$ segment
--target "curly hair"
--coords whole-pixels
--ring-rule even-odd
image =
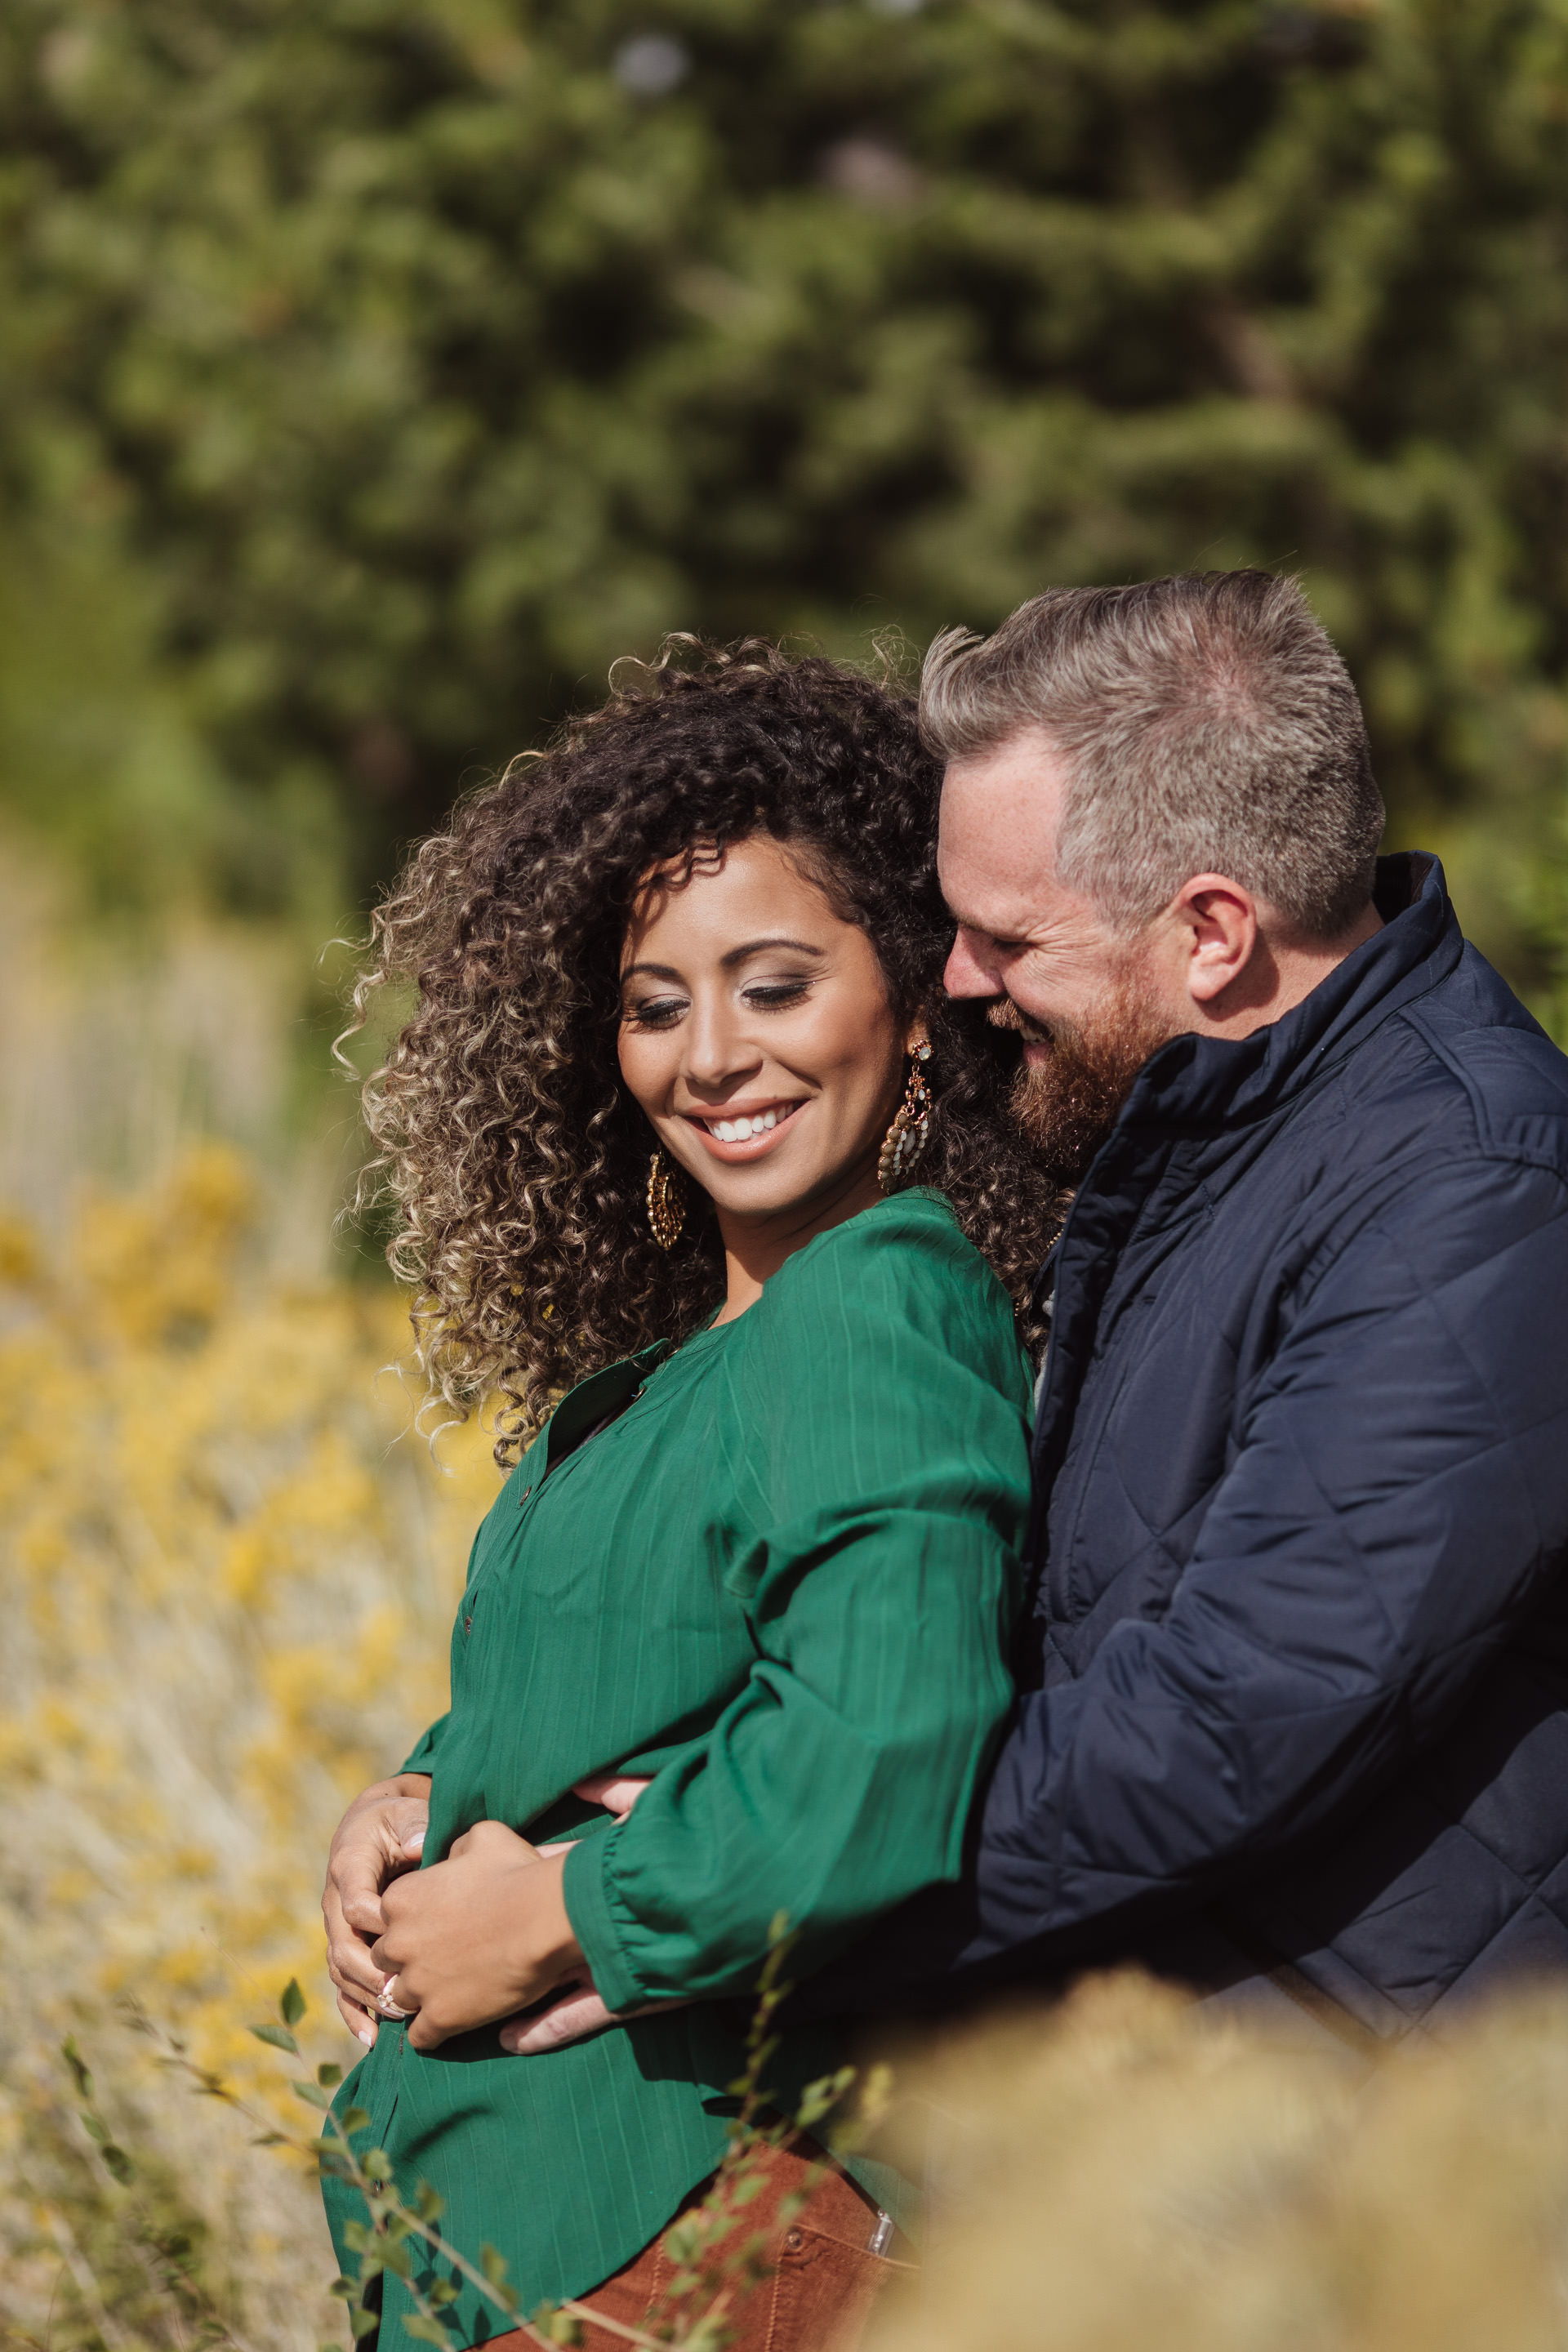
[[[919,740],[913,698],[820,657],[794,658],[761,639],[724,649],[671,638],[655,664],[617,663],[606,705],[572,721],[549,752],[522,754],[420,846],[372,919],[375,961],[354,989],[355,1029],[380,987],[416,984],[417,1007],[363,1095],[375,1146],[360,1195],[389,1191],[399,1216],[388,1262],[416,1291],[411,1319],[430,1389],[458,1418],[493,1391],[499,1463],[513,1460],[564,1386],[661,1337],[685,1338],[710,1315],[723,1288],[723,1255],[710,1202],[694,1186],[681,1244],[668,1255],[653,1243],[645,1207],[650,1131],[617,1068],[620,946],[639,887],[652,867],[763,834],[784,845],[872,942],[898,1018],[925,1014],[933,1050],[927,1075],[934,1097],[926,1146],[912,1181],[940,1188],[1014,1298],[1027,1341],[1032,1279],[1059,1223],[1063,1195],[1008,1116],[1019,1042],[942,994],[942,973],[952,934],[934,870],[940,771]]]

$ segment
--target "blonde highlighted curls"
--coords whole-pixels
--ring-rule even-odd
[[[939,769],[920,743],[912,698],[857,671],[751,639],[727,650],[677,637],[653,664],[617,663],[605,707],[571,722],[550,752],[522,755],[419,847],[373,919],[376,960],[354,991],[356,1029],[380,988],[415,984],[417,1007],[363,1097],[376,1147],[361,1196],[389,1192],[399,1219],[388,1262],[416,1291],[411,1318],[431,1391],[458,1418],[495,1393],[498,1462],[511,1462],[563,1387],[662,1336],[685,1337],[710,1313],[723,1286],[723,1257],[712,1213],[694,1187],[685,1234],[668,1255],[654,1244],[644,1205],[650,1130],[619,1077],[616,1053],[620,945],[640,878],[656,864],[763,833],[786,844],[842,913],[866,928],[900,1019],[924,1010],[931,1026],[932,1118],[918,1180],[948,1192],[962,1223],[1005,1283],[1026,1326],[1031,1280],[1060,1217],[1058,1186],[1035,1161],[1006,1112],[1018,1042],[942,995],[941,974],[952,931],[935,881]]]

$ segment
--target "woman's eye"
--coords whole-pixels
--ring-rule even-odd
[[[627,1007],[626,1018],[636,1025],[652,1028],[670,1026],[687,1010],[686,1000],[672,997],[643,1001]]]
[[[810,983],[805,980],[752,984],[743,991],[744,1001],[750,1005],[763,1010],[780,1009],[800,1001],[807,992]]]

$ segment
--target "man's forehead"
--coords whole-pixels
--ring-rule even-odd
[[[951,760],[944,773],[940,818],[940,851],[942,877],[966,896],[980,892],[997,920],[984,927],[1002,930],[1004,910],[1039,912],[1043,895],[1056,893],[1055,845],[1065,781],[1060,756],[1041,730],[1021,730],[999,743]]]

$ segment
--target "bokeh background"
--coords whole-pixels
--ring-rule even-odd
[[[446,1612],[492,1476],[479,1435],[411,1436],[399,1316],[368,1237],[333,1225],[358,1153],[353,1101],[328,1051],[366,909],[410,839],[668,629],[773,633],[855,659],[893,643],[909,664],[940,625],[989,625],[1041,585],[1247,562],[1299,572],[1363,689],[1395,845],[1440,850],[1467,929],[1558,1033],[1568,1027],[1568,16],[1564,0],[9,0],[0,14],[0,1116],[4,1800],[0,1813],[0,2326],[55,2347],[185,2344],[207,2323],[159,2244],[178,2240],[247,2343],[306,2346],[331,2328],[309,2189],[156,2074],[114,2005],[128,1991],[248,2080],[245,2025],[296,1971],[311,1997],[312,2054],[344,2054],[325,2011],[311,1917],[321,1845],[342,1800],[441,1705]],[[67,2029],[84,2042],[141,2167],[133,2192],[102,2175],[54,2051]]]

